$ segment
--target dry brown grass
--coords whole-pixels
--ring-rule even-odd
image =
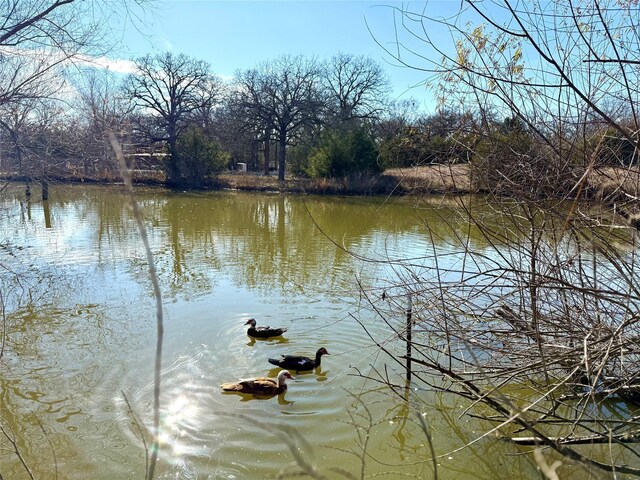
[[[390,183],[387,177],[381,177],[365,175],[360,175],[350,178],[336,179],[330,178],[312,179],[297,177],[287,177],[284,182],[280,182],[276,176],[267,176],[250,173],[225,173],[218,177],[219,187],[240,190],[265,191],[319,194],[358,195],[384,194],[390,192]]]
[[[433,165],[409,168],[396,168],[385,170],[384,175],[395,180],[402,191],[409,193],[414,192],[476,192],[477,188],[473,186],[473,181],[468,164],[460,164],[456,165]],[[595,196],[599,198],[614,196],[618,197],[622,196],[634,200],[640,197],[640,168],[603,167],[592,170],[586,177],[586,186],[589,192],[588,196]]]
[[[637,199],[640,195],[640,169],[636,168],[626,168],[604,167],[593,170],[587,178],[587,182],[589,187],[597,192],[597,197],[618,196],[623,196]]]
[[[449,192],[456,193],[471,192],[475,191],[472,185],[470,175],[470,170],[468,164],[460,164],[458,165],[432,165],[409,168],[393,168],[385,171],[384,175],[392,179],[396,182],[399,189],[408,193],[431,192]]]
[[[280,183],[277,176],[267,176],[250,173],[222,173],[217,177],[221,187],[239,190],[266,191],[272,191],[276,192],[281,191],[299,192],[304,191],[304,183],[302,179],[294,178],[288,178],[283,182]]]

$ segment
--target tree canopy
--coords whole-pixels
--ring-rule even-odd
[[[285,55],[270,61],[261,63],[258,67],[241,72],[236,76],[239,92],[239,105],[249,114],[249,118],[257,120],[266,131],[273,131],[278,144],[278,174],[280,181],[285,179],[286,147],[295,140],[297,135],[304,127],[319,121],[322,111],[322,103],[320,93],[320,67],[316,59],[299,56],[294,57]]]
[[[161,54],[144,56],[136,61],[137,72],[128,76],[125,85],[125,92],[140,110],[150,112],[158,119],[157,129],[152,129],[147,125],[139,124],[151,141],[166,141],[168,145],[169,157],[167,170],[170,183],[179,183],[180,173],[177,165],[178,161],[177,142],[180,134],[188,125],[187,120],[209,109],[211,104],[220,93],[221,85],[217,77],[212,74],[209,63],[181,54],[174,55],[170,51]]]

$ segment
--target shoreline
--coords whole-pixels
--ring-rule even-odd
[[[415,169],[391,169],[378,176],[369,176],[363,175],[346,178],[312,179],[300,177],[288,177],[281,183],[275,175],[267,176],[255,173],[233,172],[226,172],[217,176],[210,186],[202,188],[194,188],[176,187],[180,190],[228,190],[285,193],[332,195],[388,195],[439,194],[445,193],[456,194],[472,193],[470,189],[464,188],[462,179],[469,177],[462,170],[468,171],[468,165],[456,165],[457,173],[452,176],[448,166],[417,167],[432,173],[426,175],[424,170],[417,174]],[[47,183],[87,183],[105,185],[115,185],[122,184],[122,179],[115,175],[98,178],[89,176],[58,174],[47,175]],[[166,184],[160,171],[132,171],[132,178],[134,185],[158,186],[168,188],[173,188]],[[28,180],[26,176],[8,172],[0,172],[0,180],[15,182],[24,182]],[[30,182],[38,185],[41,179],[31,177]]]
[[[225,190],[330,195],[389,195],[398,196],[426,194],[447,194],[460,195],[486,192],[474,185],[469,164],[457,164],[453,165],[433,165],[405,168],[388,169],[379,176],[362,175],[345,178],[332,178],[312,179],[300,177],[288,177],[281,183],[275,175],[266,176],[262,174],[250,172],[226,172],[219,175],[208,186],[201,188],[175,187],[179,190]],[[640,197],[640,168],[603,167],[592,169],[589,174],[582,177],[582,194],[585,198],[596,199],[619,199],[626,196],[627,200]],[[106,185],[115,185],[122,184],[122,179],[117,175],[106,174],[99,178],[61,172],[47,175],[47,183],[88,183]],[[165,183],[163,173],[159,171],[145,170],[133,170],[132,177],[134,185],[157,186],[172,189]],[[0,180],[10,182],[26,182],[28,177],[10,172],[0,172]],[[34,184],[40,183],[40,179],[32,176],[30,181]]]

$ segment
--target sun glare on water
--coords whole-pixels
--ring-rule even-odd
[[[189,446],[186,438],[194,423],[198,411],[197,406],[193,403],[184,395],[179,395],[170,402],[162,418],[162,424],[160,436],[161,445],[167,446],[170,448],[173,455],[178,456],[189,453]]]

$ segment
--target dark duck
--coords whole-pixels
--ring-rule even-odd
[[[315,360],[305,356],[283,355],[277,359],[269,358],[268,361],[272,364],[284,368],[298,371],[311,370],[320,366],[322,355],[329,355],[328,351],[324,348],[319,348],[316,353]]]
[[[255,379],[243,380],[233,383],[225,383],[220,386],[224,391],[258,395],[275,395],[283,393],[287,390],[286,379],[295,379],[287,370],[281,370],[276,378],[260,377]]]
[[[280,336],[288,330],[285,328],[273,328],[269,326],[264,326],[256,327],[256,320],[253,318],[249,318],[245,324],[246,325],[250,325],[246,333],[250,336],[260,338],[266,338],[271,337]]]

